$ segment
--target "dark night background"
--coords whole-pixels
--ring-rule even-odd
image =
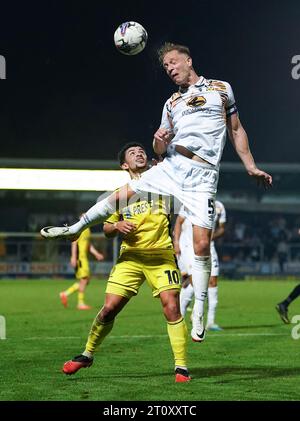
[[[0,124],[1,156],[7,158],[40,158],[115,159],[118,150],[125,141],[136,140],[146,144],[150,153],[153,134],[158,127],[164,102],[176,88],[160,68],[156,56],[156,50],[166,40],[188,45],[192,52],[195,70],[206,77],[230,81],[233,87],[242,122],[250,138],[251,148],[257,162],[300,162],[300,79],[295,80],[291,77],[292,57],[300,53],[300,4],[298,0],[274,1],[209,1],[205,0],[164,2],[134,1],[99,1],[79,1],[5,2],[1,7],[0,52],[6,59],[7,79],[1,81]],[[113,43],[113,34],[118,24],[128,20],[140,22],[148,32],[149,40],[145,50],[137,56],[127,57],[118,52]],[[224,151],[223,161],[239,161],[229,142]]]

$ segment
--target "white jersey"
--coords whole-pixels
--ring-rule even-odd
[[[165,103],[162,116],[161,127],[165,128],[173,132],[175,136],[167,149],[170,155],[177,144],[183,146],[209,163],[215,166],[219,165],[226,139],[226,117],[237,112],[233,91],[229,83],[224,81],[210,80],[200,77],[197,83],[188,87],[187,89],[180,88],[178,92],[173,94]]]

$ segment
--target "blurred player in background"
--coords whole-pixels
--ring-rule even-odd
[[[281,318],[284,323],[289,324],[290,322],[288,315],[288,308],[291,302],[293,302],[300,294],[300,284],[298,284],[292,291],[285,300],[284,300],[276,305],[276,309],[278,312]]]
[[[284,323],[289,324],[290,322],[288,315],[288,308],[291,302],[293,302],[300,294],[300,284],[298,284],[292,291],[288,296],[286,299],[279,303],[275,307]],[[300,230],[299,228],[298,234],[300,235]]]
[[[193,324],[191,335],[194,341],[202,342],[205,334],[203,322],[204,304],[206,297],[211,268],[210,245],[215,209],[214,204],[219,175],[219,166],[228,131],[229,136],[236,151],[243,163],[248,174],[265,187],[272,186],[272,177],[257,167],[250,150],[247,135],[239,119],[233,91],[228,82],[207,79],[195,73],[189,48],[178,44],[165,43],[159,51],[160,61],[167,74],[180,89],[165,102],[160,128],[154,133],[153,148],[157,155],[167,154],[163,161],[150,169],[138,180],[133,180],[105,199],[99,202],[87,211],[79,221],[68,227],[45,227],[40,232],[43,237],[50,239],[60,238],[73,239],[86,228],[105,221],[109,215],[115,212],[118,203],[128,200],[136,193],[143,195],[146,191],[153,194],[172,195],[184,205],[189,219],[193,225],[193,246],[194,251],[192,272],[195,295],[195,301],[193,313]]]
[[[181,315],[185,316],[188,307],[194,296],[194,289],[192,283],[193,246],[193,228],[191,223],[187,218],[183,207],[181,207],[174,228],[174,247],[178,260],[179,267],[184,280],[180,296]],[[211,259],[211,271],[208,288],[208,310],[206,326],[206,330],[218,331],[222,329],[215,323],[215,317],[218,300],[218,290],[219,262],[218,255],[216,251],[214,240],[223,236],[225,232],[226,216],[226,211],[222,202],[216,200],[215,205],[216,210],[215,215],[214,225],[210,247]]]
[[[68,304],[68,297],[73,293],[78,291],[78,301],[77,310],[89,310],[91,307],[86,304],[84,298],[86,288],[89,283],[90,279],[90,271],[89,258],[88,254],[91,253],[95,257],[97,261],[104,261],[104,255],[95,248],[91,242],[91,232],[89,228],[82,232],[80,236],[77,241],[72,242],[71,247],[71,255],[70,262],[71,266],[75,269],[75,274],[77,281],[70,287],[66,290],[60,293],[60,299],[65,308]]]
[[[92,365],[95,350],[110,332],[113,326],[115,318],[132,297],[136,295],[140,287],[146,279],[152,290],[153,297],[159,297],[163,308],[163,312],[167,321],[167,329],[175,361],[175,382],[185,382],[190,380],[186,359],[187,329],[183,318],[180,313],[179,296],[181,285],[179,272],[169,230],[170,223],[165,201],[158,194],[155,201],[154,196],[149,196],[149,200],[133,201],[119,211],[115,212],[104,224],[104,231],[107,237],[113,237],[121,233],[123,239],[120,251],[120,257],[111,272],[108,280],[104,304],[93,323],[84,352],[64,364],[63,370],[64,374],[73,374],[82,368]],[[143,146],[138,143],[129,143],[120,151],[119,156],[121,168],[128,171],[132,179],[138,179],[148,166],[146,153]]]

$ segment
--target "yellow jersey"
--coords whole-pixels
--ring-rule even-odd
[[[77,241],[77,252],[78,250],[77,256],[77,260],[81,260],[88,259],[89,245],[90,247],[91,232],[89,228],[86,228],[80,235],[80,236]]]
[[[129,205],[111,215],[105,222],[108,223],[114,223],[123,220],[129,221],[135,225],[136,229],[127,235],[123,240],[121,246],[121,251],[132,249],[147,251],[153,249],[172,249],[173,246],[170,234],[170,219],[167,210],[167,205],[166,201],[170,198],[165,199],[161,196],[157,196],[157,199],[151,198],[149,194],[149,200],[140,200]]]

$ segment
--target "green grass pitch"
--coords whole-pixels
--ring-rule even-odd
[[[291,332],[294,325],[284,325],[275,310],[275,304],[286,296],[296,284],[290,281],[220,281],[217,321],[225,329],[221,332],[208,333],[204,344],[193,343],[189,338],[188,348],[189,364],[192,382],[183,384],[174,384],[173,359],[159,300],[153,299],[148,285],[144,285],[137,297],[133,298],[116,320],[114,328],[96,354],[94,363],[91,368],[81,370],[73,376],[65,376],[61,371],[62,363],[83,351],[91,323],[103,301],[105,286],[105,281],[93,280],[87,289],[86,301],[94,307],[89,311],[76,311],[76,295],[71,296],[69,308],[63,309],[57,294],[72,282],[64,280],[1,280],[0,285],[0,314],[6,317],[6,340],[0,340],[1,358],[1,377],[0,400],[15,401],[175,401],[230,400],[300,400],[300,369],[299,352],[300,340],[292,339]],[[290,315],[300,314],[300,298],[290,305]],[[188,312],[187,320],[189,331],[190,325]]]

